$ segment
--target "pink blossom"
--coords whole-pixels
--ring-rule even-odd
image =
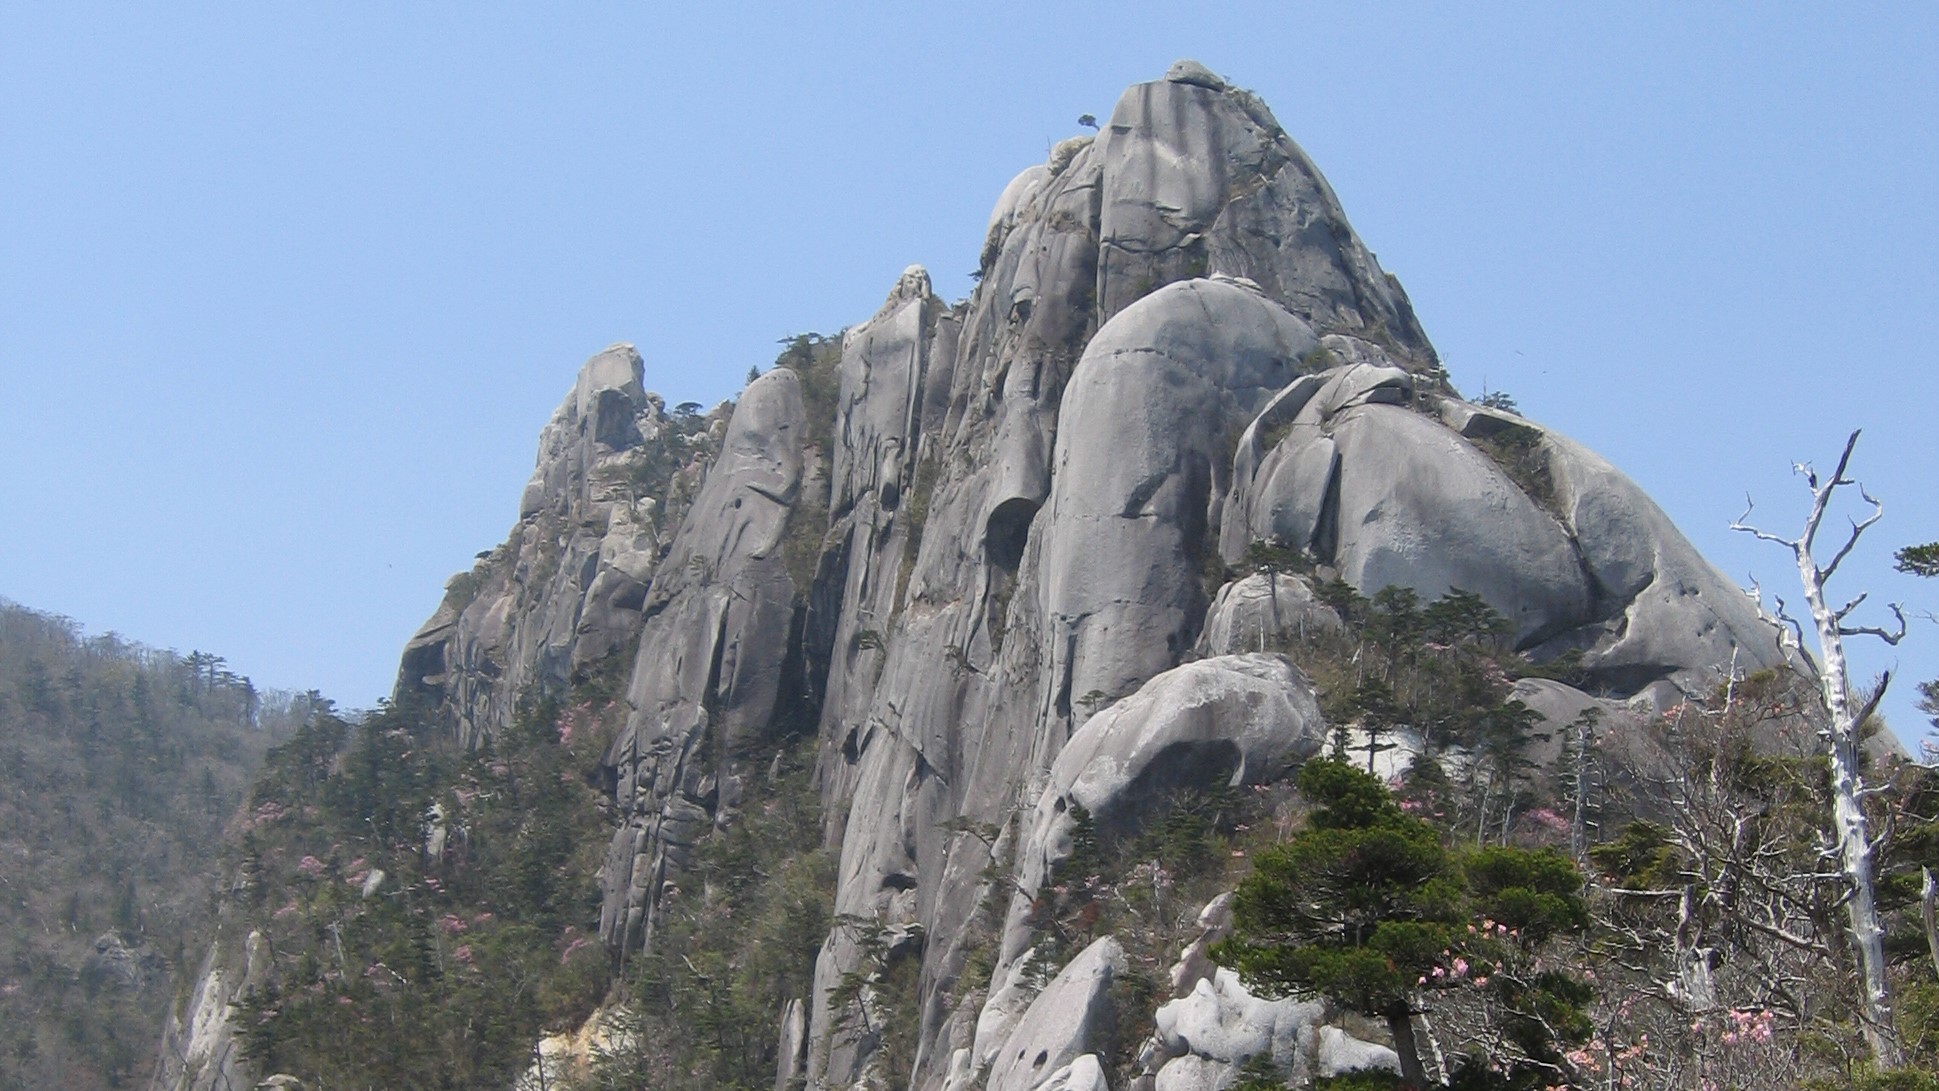
[[[307,874],[314,876],[319,874],[325,869],[325,865],[313,855],[304,855],[297,865],[298,869]]]
[[[1535,823],[1557,832],[1567,832],[1569,828],[1569,822],[1550,808],[1536,808],[1526,813],[1525,817]]]
[[[473,960],[473,955],[472,948],[469,944],[461,945],[454,949],[453,956],[454,960],[460,963],[469,965]]]

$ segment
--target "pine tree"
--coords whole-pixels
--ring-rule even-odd
[[[1559,1047],[1590,1032],[1582,1010],[1593,994],[1566,973],[1542,969],[1536,951],[1556,937],[1587,928],[1581,877],[1568,857],[1556,852],[1491,846],[1458,856],[1445,845],[1440,828],[1405,811],[1379,779],[1340,760],[1310,762],[1299,776],[1299,792],[1316,805],[1303,832],[1256,855],[1254,872],[1240,882],[1234,899],[1232,935],[1213,952],[1218,962],[1235,968],[1249,987],[1264,994],[1317,996],[1388,1024],[1405,1086],[1429,1086],[1413,1024],[1429,995],[1455,991],[1486,998],[1489,1044],[1467,1059],[1467,1070],[1500,1069],[1499,1087],[1548,1086],[1564,1071]]]

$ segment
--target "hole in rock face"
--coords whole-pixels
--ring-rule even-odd
[[[1038,503],[1023,497],[1012,497],[997,506],[986,523],[985,540],[986,553],[990,562],[1000,568],[1013,573],[1017,570],[1027,541],[1030,527],[1038,508]]]
[[[1048,1062],[1048,1055],[1047,1051],[1040,1051],[1033,1060],[1032,1067],[1042,1067]]]

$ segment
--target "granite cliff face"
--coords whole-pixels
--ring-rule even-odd
[[[938,299],[920,268],[902,273],[879,312],[843,335],[832,399],[803,388],[808,377],[779,367],[751,383],[730,414],[672,416],[641,388],[639,357],[618,347],[591,360],[549,426],[512,536],[454,588],[405,651],[398,694],[434,704],[468,743],[506,727],[517,699],[626,655],[626,723],[602,759],[612,806],[598,933],[617,957],[654,944],[657,914],[698,844],[749,807],[750,758],[774,735],[812,730],[828,841],[840,850],[834,913],[874,929],[834,928],[819,949],[814,990],[775,1015],[783,1043],[777,1087],[1105,1088],[1099,1057],[1126,955],[1109,936],[1052,963],[1032,902],[1072,847],[1079,812],[1103,831],[1140,829],[1184,790],[1271,783],[1320,750],[1329,729],[1300,663],[1265,650],[1286,634],[1340,625],[1312,588],[1336,574],[1360,590],[1473,591],[1510,621],[1516,645],[1539,660],[1570,654],[1606,704],[1709,688],[1725,669],[1779,665],[1776,632],[1621,473],[1563,436],[1455,397],[1399,285],[1356,237],[1327,183],[1256,98],[1187,61],[1129,90],[1096,137],[1067,141],[1007,185],[991,215],[976,292],[957,305]],[[1143,1087],[1214,1088],[1261,1050],[1301,1072],[1337,1071],[1392,1055],[1320,1023],[1316,1005],[1255,999],[1204,954],[1225,920],[1214,903],[1171,975],[1144,1058]],[[889,960],[915,968],[913,1049],[890,1049],[863,1013],[886,1002],[877,970]],[[1258,542],[1304,557],[1313,574],[1228,574]],[[1584,694],[1546,682],[1539,696],[1560,708]],[[995,906],[994,952],[977,919]]]

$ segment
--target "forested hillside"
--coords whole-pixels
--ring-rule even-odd
[[[183,977],[184,954],[207,933],[223,836],[271,744],[306,713],[311,698],[262,693],[213,654],[158,651],[112,635],[86,636],[75,622],[0,600],[0,1087],[79,1088],[134,1086],[146,1078],[163,1012]]]

